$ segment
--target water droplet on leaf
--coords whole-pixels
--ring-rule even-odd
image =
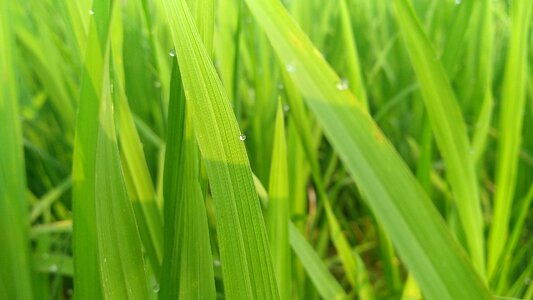
[[[91,9],[90,11],[89,9],[89,14],[92,15],[94,15],[94,11]]]
[[[246,135],[244,134],[240,134],[240,135],[239,137],[240,141],[245,141],[246,139]]]
[[[342,91],[343,90],[347,90],[349,86],[348,82],[347,80],[343,78],[343,79],[336,84],[337,89]]]
[[[173,48],[169,50],[169,54],[172,58],[173,57],[176,55],[176,52],[174,48]]]
[[[296,71],[296,67],[292,64],[287,64],[286,66],[286,70],[290,73],[292,73]]]

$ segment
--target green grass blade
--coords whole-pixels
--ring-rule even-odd
[[[171,86],[169,106],[169,118],[167,134],[167,143],[164,172],[165,224],[165,256],[161,281],[161,293],[159,299],[215,299],[215,292],[213,267],[207,223],[207,217],[202,194],[199,183],[199,177],[197,147],[192,135],[191,120],[186,118],[186,100],[177,63],[174,63],[171,80]]]
[[[329,271],[318,255],[305,239],[294,225],[291,222],[289,227],[290,233],[290,242],[293,250],[302,263],[312,281],[323,299],[346,299],[347,295],[341,286]]]
[[[336,85],[340,80],[323,59],[308,39],[290,18],[284,8],[278,2],[265,0],[247,0],[247,4],[255,18],[267,34],[276,52],[291,72],[291,76],[305,97],[309,107],[323,127],[325,134],[367,199],[370,207],[383,224],[408,267],[413,273],[424,293],[430,299],[465,299],[469,298],[486,299],[490,297],[487,289],[468,261],[464,253],[452,238],[439,215],[407,167],[361,105],[354,101],[353,96],[349,91],[337,89]]]
[[[268,224],[273,263],[281,299],[291,299],[291,266],[288,223],[290,214],[289,192],[288,179],[287,156],[287,151],[285,135],[284,117],[281,102],[278,102],[274,133],[274,142],[269,183],[269,189]]]
[[[475,266],[480,274],[484,274],[485,265],[483,224],[473,158],[471,154],[470,145],[463,116],[443,67],[438,62],[437,57],[410,4],[404,0],[396,0],[395,5],[396,16],[408,50],[410,55],[412,64],[418,79],[426,110],[435,136],[436,142],[444,159],[448,179],[452,189],[464,232],[467,238],[469,252]]]
[[[138,232],[132,205],[128,197],[123,176],[115,130],[112,101],[110,91],[109,77],[105,76],[100,115],[97,144],[95,156],[95,171],[93,175],[95,179],[94,195],[96,222],[96,242],[98,250],[98,265],[104,299],[149,299],[149,295],[144,264],[140,237]]]
[[[267,239],[266,231],[256,193],[253,184],[252,176],[241,133],[224,90],[197,31],[187,6],[183,0],[177,1],[163,0],[167,15],[180,67],[186,97],[190,107],[198,144],[205,162],[217,215],[217,224],[225,291],[227,299],[256,298],[277,299],[278,295]]]
[[[531,45],[528,41],[530,37],[531,25],[531,14],[533,2],[525,0],[517,0],[512,2],[512,28],[505,70],[502,92],[502,102],[500,116],[500,139],[498,145],[498,157],[496,167],[495,183],[496,187],[494,199],[494,215],[489,237],[489,250],[488,271],[489,277],[495,272],[495,268],[502,253],[508,237],[508,229],[516,182],[520,147],[521,147],[523,117],[525,110],[527,67],[528,63],[527,50]]]
[[[98,266],[99,262],[95,253],[98,253],[96,225],[95,196],[95,172],[96,150],[99,120],[98,116],[104,71],[105,62],[104,57],[108,47],[108,39],[111,10],[108,1],[94,1],[93,12],[90,22],[85,61],[82,71],[82,77],[74,143],[72,179],[73,183],[73,219],[75,220],[73,230],[74,272],[74,284],[76,288],[75,295],[76,299],[99,299],[103,297]]]
[[[26,201],[26,186],[24,162],[24,154],[22,146],[22,132],[19,117],[18,100],[14,62],[15,46],[12,28],[11,7],[10,1],[0,0],[0,42],[2,49],[0,56],[0,137],[2,143],[0,150],[0,239],[2,243],[0,250],[0,298],[7,299],[33,299],[29,257],[28,223]]]

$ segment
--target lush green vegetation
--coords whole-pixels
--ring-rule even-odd
[[[289,0],[81,0],[0,0],[0,299],[356,299],[489,299],[495,297],[533,299],[533,205],[533,0]]]

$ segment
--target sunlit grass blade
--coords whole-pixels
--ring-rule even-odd
[[[278,294],[265,227],[256,193],[253,184],[251,172],[243,142],[245,138],[240,132],[229,102],[207,52],[201,40],[184,0],[176,1],[163,0],[171,30],[182,77],[186,98],[189,105],[198,142],[206,167],[217,216],[217,230],[221,256],[225,296],[230,299],[243,298],[262,298],[277,299]]]
[[[0,248],[0,299],[33,299],[29,255],[28,224],[26,190],[26,180],[24,164],[24,154],[22,144],[22,136],[21,125],[19,120],[18,97],[15,68],[15,46],[12,27],[11,8],[10,1],[0,0],[0,43],[2,47],[0,54],[0,138],[2,145],[0,149],[0,240],[3,244]]]
[[[199,182],[199,161],[198,150],[194,139],[191,120],[186,111],[186,101],[177,64],[175,62],[172,74],[169,107],[169,118],[167,134],[167,144],[165,160],[164,176],[165,220],[165,255],[161,280],[161,290],[159,299],[215,299],[215,292],[212,256],[210,246],[206,210],[204,204],[204,199]]]
[[[394,7],[399,26],[411,58],[412,64],[418,79],[425,106],[435,137],[436,142],[445,162],[447,178],[450,183],[464,232],[467,238],[468,249],[474,264],[480,274],[484,274],[485,265],[483,225],[477,180],[475,173],[474,163],[465,123],[459,106],[444,69],[438,61],[436,55],[415,14],[410,4],[404,0],[397,0]]]
[[[274,135],[274,142],[269,184],[268,226],[272,256],[276,278],[281,299],[291,299],[291,266],[288,225],[290,212],[287,160],[287,151],[285,135],[284,117],[281,102],[278,102],[278,107],[276,117]]]
[[[512,18],[511,33],[504,74],[502,90],[502,102],[499,120],[500,137],[498,145],[498,158],[496,164],[494,206],[494,215],[489,237],[489,243],[488,248],[489,252],[488,269],[489,277],[493,275],[497,264],[501,256],[508,237],[508,229],[515,190],[518,166],[518,155],[522,142],[522,127],[525,108],[527,69],[528,64],[527,49],[531,46],[530,39],[532,11],[533,2],[526,0],[517,0],[512,2]]]
[[[368,204],[384,226],[407,266],[413,273],[426,297],[433,299],[477,298],[482,299],[490,298],[488,290],[470,264],[464,253],[452,238],[441,218],[407,167],[361,105],[356,103],[349,91],[337,89],[336,85],[340,80],[278,2],[265,0],[257,1],[247,0],[247,4],[255,18],[267,34],[278,55],[286,65],[290,65],[291,77],[302,92],[309,107],[323,127],[325,134],[363,193],[368,199]]]

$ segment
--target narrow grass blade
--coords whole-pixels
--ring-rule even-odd
[[[184,0],[176,1],[162,0],[166,11],[180,67],[186,97],[190,108],[198,144],[205,162],[217,215],[217,225],[224,281],[225,294],[228,299],[253,298],[277,299],[278,295],[266,232],[243,141],[245,140],[238,127],[229,102],[207,52],[196,29],[188,8]]]
[[[21,125],[19,121],[18,96],[14,63],[15,47],[14,38],[12,34],[11,3],[6,0],[0,0],[0,43],[2,47],[0,54],[0,139],[2,143],[0,150],[0,239],[2,243],[0,250],[0,299],[33,299],[29,257],[28,225],[26,199],[26,185]]]
[[[469,298],[484,299],[490,298],[489,292],[472,267],[464,253],[453,239],[439,215],[407,167],[361,105],[356,102],[349,91],[337,89],[336,85],[340,80],[323,59],[308,39],[291,19],[280,3],[268,0],[246,0],[247,4],[255,18],[267,34],[278,55],[286,65],[291,66],[291,77],[302,92],[309,107],[323,127],[326,136],[367,199],[370,207],[383,224],[406,264],[413,273],[424,293],[430,299],[465,299]]]
[[[100,108],[105,61],[104,56],[108,48],[109,27],[111,16],[111,9],[113,5],[103,0],[96,0],[91,11],[95,13],[91,16],[85,61],[82,71],[82,77],[74,143],[72,179],[73,183],[73,217],[75,221],[73,230],[74,276],[75,295],[76,299],[99,299],[103,297],[100,278],[98,257],[94,254],[98,252],[96,225],[95,190],[95,172],[96,150],[99,121],[98,115]]]
[[[508,237],[508,229],[517,176],[519,153],[522,141],[522,127],[525,108],[527,69],[528,64],[527,49],[531,46],[530,39],[532,11],[533,2],[526,0],[517,0],[512,3],[512,27],[505,70],[502,92],[502,102],[500,116],[500,139],[498,145],[498,157],[496,167],[495,183],[496,187],[494,199],[494,215],[489,237],[489,250],[488,271],[489,277],[494,274],[496,265],[501,256]]]
[[[281,299],[291,299],[291,265],[288,226],[290,211],[287,160],[287,150],[285,136],[284,116],[281,103],[279,100],[276,117],[274,133],[274,142],[269,183],[269,190],[268,223],[270,242],[276,278]]]
[[[291,222],[289,227],[290,233],[290,242],[293,250],[300,260],[321,296],[325,299],[346,299],[347,295],[341,286],[329,271],[318,255],[305,239],[294,225]]]
[[[216,295],[214,281],[213,262],[210,245],[206,211],[204,204],[204,199],[199,182],[199,163],[198,150],[193,136],[192,123],[186,112],[186,100],[177,63],[174,63],[171,80],[167,137],[167,145],[165,157],[164,178],[165,220],[165,255],[161,280],[161,291],[159,299],[214,299]]]
[[[430,43],[421,26],[410,4],[404,0],[396,0],[395,7],[396,17],[410,55],[412,64],[418,79],[424,102],[437,144],[446,164],[446,173],[452,189],[464,232],[467,238],[468,249],[474,264],[480,274],[484,274],[485,265],[483,224],[473,158],[471,154],[470,145],[463,116],[443,67],[439,63]]]

